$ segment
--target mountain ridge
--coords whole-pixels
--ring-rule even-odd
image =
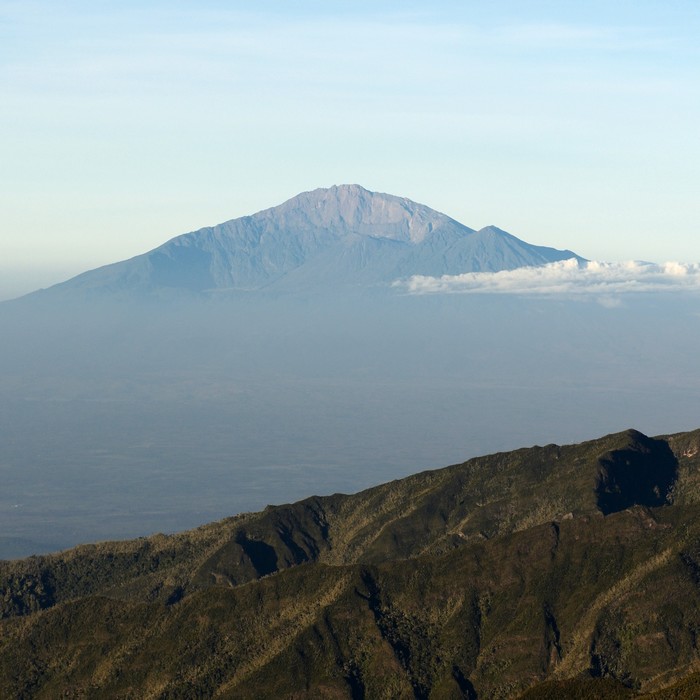
[[[85,545],[66,552],[0,564],[0,691],[9,697],[52,697],[64,693],[165,697],[511,698],[584,697],[649,697],[694,697],[700,678],[694,671],[700,654],[692,633],[700,623],[700,430],[650,438],[632,429],[575,445],[523,448],[421,473],[350,495],[319,496],[238,516],[177,535],[158,535],[128,542]]]
[[[181,294],[212,296],[274,289],[282,293],[298,290],[364,287],[387,288],[397,279],[417,274],[437,276],[472,271],[494,271],[581,257],[572,252],[531,245],[491,225],[476,232],[446,215],[403,197],[369,191],[358,185],[340,185],[301,193],[281,204],[252,214],[174,237],[149,252],[92,270],[28,297],[59,295],[142,295],[151,296]]]

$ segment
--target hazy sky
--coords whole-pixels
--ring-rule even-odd
[[[353,182],[420,201],[476,228],[493,223],[530,242],[569,248],[596,260],[700,261],[700,4],[696,0],[453,2],[229,2],[20,0],[0,3],[0,297],[57,281],[81,270],[139,254],[178,234],[273,206],[303,190]]]

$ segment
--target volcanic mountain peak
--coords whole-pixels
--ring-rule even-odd
[[[441,213],[405,198],[372,192],[358,185],[342,185],[302,193],[278,206],[173,238],[150,252],[85,273],[41,293],[47,298],[64,295],[86,297],[126,297],[232,294],[262,290],[278,293],[303,292],[324,293],[332,289],[369,287],[389,289],[396,280],[414,275],[442,276],[475,271],[496,271],[537,265],[578,256],[571,252],[531,245],[492,226],[477,232]]]

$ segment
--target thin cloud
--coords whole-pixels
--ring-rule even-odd
[[[648,27],[628,27],[572,24],[560,23],[523,23],[504,27],[500,31],[500,38],[512,45],[539,50],[550,50],[555,48],[571,50],[611,50],[616,52],[666,49],[673,44],[671,39]]]
[[[393,287],[402,288],[411,294],[431,294],[480,293],[573,296],[593,296],[606,306],[619,306],[619,295],[625,294],[659,292],[700,292],[700,263],[667,262],[662,264],[634,261],[618,263],[591,261],[579,263],[575,258],[536,267],[528,267],[496,272],[475,272],[437,277],[416,275],[404,280],[395,281]]]

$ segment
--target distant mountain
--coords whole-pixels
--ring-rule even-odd
[[[0,697],[302,698],[629,698],[700,698],[700,431],[652,438],[631,430],[577,445],[536,447],[478,458],[448,468],[421,473],[355,494],[318,497],[239,516],[177,535],[84,546],[61,553],[0,564]]]
[[[170,295],[179,293],[214,294],[259,290],[290,291],[346,286],[387,286],[395,280],[417,274],[426,275],[458,274],[469,271],[493,271],[544,264],[577,256],[572,251],[530,245],[491,225],[477,232],[438,212],[404,198],[371,192],[357,185],[344,185],[303,193],[274,208],[179,236],[143,255],[92,270],[51,288],[50,294],[65,293],[92,295]]]

